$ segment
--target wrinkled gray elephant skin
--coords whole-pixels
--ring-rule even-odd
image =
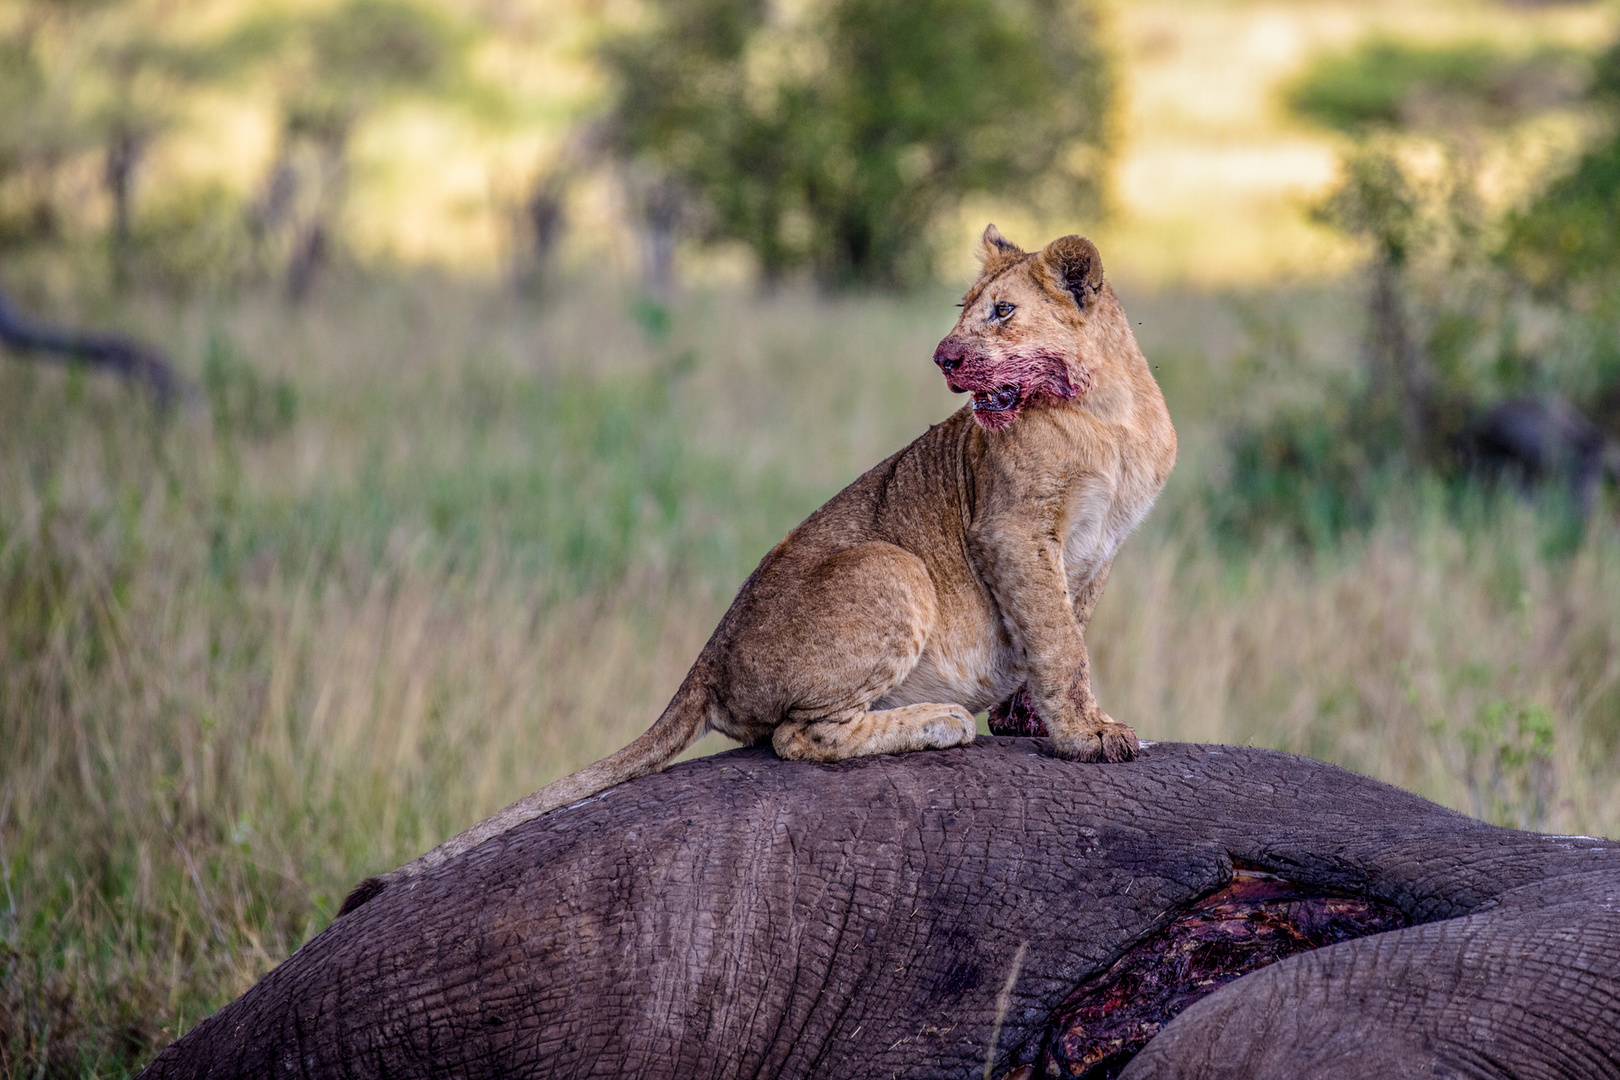
[[[340,918],[242,996],[163,1052],[147,1077],[964,1077],[1037,1074],[1077,1038],[1057,1018],[1102,1015],[1130,998],[1109,975],[1140,959],[1153,975],[1155,941],[1192,941],[1185,927],[1244,926],[1241,906],[1222,905],[1242,881],[1260,881],[1268,912],[1306,909],[1264,891],[1279,882],[1398,928],[1299,953],[1216,987],[1166,1024],[1141,1022],[1147,1049],[1094,1067],[1091,1074],[1159,1077],[1620,1076],[1616,996],[1620,983],[1620,854],[1611,843],[1497,829],[1328,765],[1263,750],[1158,744],[1131,763],[1084,765],[1047,756],[1042,740],[982,737],[973,747],[821,764],[784,762],[753,748],[682,764],[520,826]],[[1113,998],[1075,1001],[1108,984]]]

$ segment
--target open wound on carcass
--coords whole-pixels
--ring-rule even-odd
[[[1197,902],[1159,932],[1135,944],[1106,971],[1078,986],[1052,1014],[1039,1051],[1023,1075],[1111,1080],[1162,1027],[1192,1003],[1238,977],[1296,953],[1410,925],[1395,906],[1376,899],[1300,885],[1264,872],[1239,868],[1227,886]]]

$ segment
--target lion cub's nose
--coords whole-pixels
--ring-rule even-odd
[[[946,339],[937,347],[933,357],[934,362],[945,372],[951,372],[961,365],[965,356],[965,348],[959,343]]]

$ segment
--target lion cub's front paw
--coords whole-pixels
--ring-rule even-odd
[[[1060,757],[1071,760],[1090,762],[1122,762],[1132,760],[1139,749],[1138,737],[1130,726],[1115,721],[1101,713],[1099,719],[1076,730],[1054,732],[1050,740],[1054,751]]]
[[[977,723],[975,717],[962,706],[951,704],[944,713],[928,722],[921,731],[923,747],[940,749],[972,744],[977,736]]]

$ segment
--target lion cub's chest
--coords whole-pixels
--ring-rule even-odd
[[[1088,477],[1077,484],[1069,499],[1068,526],[1063,549],[1063,556],[1068,588],[1072,596],[1077,595],[1106,567],[1130,532],[1136,528],[1152,506],[1154,492],[1140,492],[1135,485],[1104,477]]]

